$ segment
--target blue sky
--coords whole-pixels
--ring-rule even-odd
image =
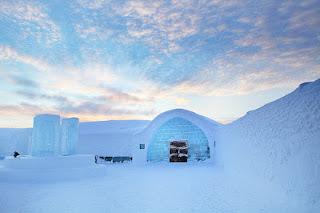
[[[221,122],[227,122],[243,115],[248,111],[257,108],[290,92],[302,82],[316,80],[320,75],[320,2],[316,0],[295,1],[259,0],[261,1],[191,0],[127,1],[123,0],[31,1],[0,0],[0,127],[31,127],[33,115],[40,113],[58,113],[64,116],[78,116],[82,120],[137,119],[151,119],[159,113],[172,108],[185,108],[207,116]]]

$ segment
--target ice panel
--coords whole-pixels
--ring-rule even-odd
[[[58,155],[60,152],[60,115],[42,114],[34,117],[32,133],[31,151],[31,155],[34,156],[49,156]]]
[[[78,142],[79,123],[79,119],[77,118],[67,118],[62,120],[61,129],[61,154],[64,155],[70,155],[75,154],[76,150],[76,145]]]

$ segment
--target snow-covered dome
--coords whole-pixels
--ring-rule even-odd
[[[164,112],[159,115],[143,130],[135,135],[134,158],[135,159],[140,162],[151,161],[168,161],[169,153],[169,146],[171,141],[188,141],[189,155],[190,160],[201,160],[210,159],[214,156],[215,136],[215,130],[220,124],[208,118],[187,110],[181,109],[175,109]]]

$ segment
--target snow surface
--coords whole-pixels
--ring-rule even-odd
[[[150,123],[146,121],[121,121],[99,122],[80,124],[80,132],[79,151],[89,153],[123,154],[131,152],[127,145],[140,143],[136,139],[147,139],[162,123],[176,115],[185,118],[189,117],[193,123],[201,127],[209,138],[216,140],[216,144],[213,162],[208,161],[196,163],[177,164],[161,163],[146,163],[139,165],[133,163],[98,165],[94,164],[92,156],[75,156],[64,166],[63,159],[54,157],[43,160],[22,158],[0,160],[0,187],[2,196],[0,196],[0,212],[196,212],[269,212],[316,213],[320,211],[320,80],[317,81],[300,85],[295,91],[282,98],[251,112],[233,123],[226,125],[220,125],[209,119],[203,117],[195,116],[190,112],[182,110],[174,110],[169,113],[163,113]],[[0,140],[8,140],[13,144],[25,147],[18,137],[11,135],[15,132],[28,135],[29,129],[17,130],[0,130]],[[13,148],[1,141],[1,149]]]
[[[0,197],[0,212],[7,212],[14,213],[19,212],[30,213],[45,212],[49,213],[64,212],[110,212],[114,213],[119,212],[159,213],[218,212],[230,213],[271,212],[316,212],[314,206],[304,207],[299,200],[293,200],[280,190],[276,188],[271,184],[260,185],[255,183],[233,178],[226,176],[221,168],[202,163],[188,164],[150,164],[140,167],[136,167],[131,164],[113,164],[96,166],[70,170],[62,168],[56,170],[42,171],[26,171],[22,176],[28,180],[22,182],[22,177],[16,176],[12,179],[5,179],[4,174],[0,175],[0,188],[6,195]]]
[[[320,111],[320,79],[314,82],[302,84],[293,92],[286,96],[264,106],[256,110],[249,112],[243,117],[229,125],[223,126],[218,130],[217,145],[217,160],[231,176],[241,176],[246,179],[258,181],[262,184],[269,182],[277,184],[289,194],[295,195],[300,200],[304,200],[306,206],[315,204],[320,202]]]

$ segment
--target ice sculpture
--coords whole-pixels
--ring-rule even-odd
[[[58,155],[60,152],[60,115],[42,114],[34,117],[32,135],[31,156],[49,156]]]
[[[62,119],[61,130],[61,154],[64,155],[70,155],[75,153],[76,149],[76,145],[78,141],[78,135],[79,123],[79,119],[77,118],[65,118],[67,119]]]
[[[210,152],[207,138],[203,131],[197,126],[191,122],[185,119],[179,117],[175,117],[162,124],[154,134],[149,145],[147,153],[147,157],[148,161],[169,161],[169,150],[170,142],[175,141],[183,141],[187,142],[188,150],[188,160],[204,160],[210,157]]]

